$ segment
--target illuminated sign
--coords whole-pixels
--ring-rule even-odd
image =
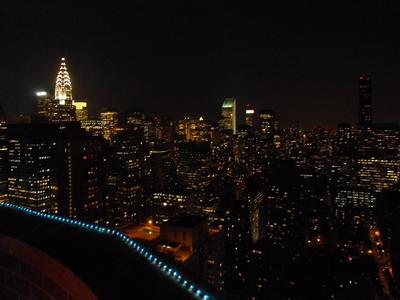
[[[252,109],[248,109],[250,110],[246,110],[246,114],[253,114],[256,112]]]

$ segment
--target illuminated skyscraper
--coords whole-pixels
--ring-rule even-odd
[[[253,107],[249,104],[246,105],[245,116],[246,116],[245,120],[245,124],[251,127],[253,127],[255,125],[255,121],[254,119],[255,115],[255,111]]]
[[[103,134],[104,138],[111,142],[112,139],[112,135],[115,134],[118,126],[118,112],[114,111],[106,111],[100,113],[100,116],[103,129]]]
[[[236,134],[237,130],[236,108],[237,103],[236,98],[225,98],[223,102],[221,114],[220,124],[220,128],[223,130],[231,130],[233,134]]]
[[[75,122],[70,122],[63,128],[59,132],[56,143],[57,196],[58,208],[59,213],[70,217],[88,220],[96,223],[101,221],[101,214],[99,213],[103,205],[102,191],[103,165],[103,146],[102,139],[97,138],[90,135]]]
[[[391,188],[398,182],[399,174],[399,153],[399,134],[400,130],[397,124],[373,124],[369,139],[365,139],[365,135],[358,136],[362,138],[359,142],[358,146],[357,175],[358,185],[368,188],[375,192],[379,192]]]
[[[285,132],[284,137],[283,145],[284,151],[284,155],[285,159],[295,162],[296,166],[304,167],[306,162],[305,153],[305,146],[307,138],[305,131],[300,126],[298,122],[293,122],[290,126],[290,128]]]
[[[265,238],[266,232],[266,222],[265,218],[266,214],[263,196],[264,196],[262,192],[257,191],[257,192],[247,192],[248,205],[250,214],[250,219],[251,231],[252,241],[255,242],[261,239]]]
[[[257,155],[256,172],[260,172],[263,168],[271,163],[273,159],[277,157],[278,149],[280,145],[280,141],[278,133],[278,123],[277,119],[273,110],[261,110],[259,116],[259,130],[256,137]]]
[[[180,140],[200,142],[207,142],[210,138],[210,125],[205,122],[203,117],[196,118],[192,117],[186,117],[178,122],[176,130],[177,135]]]
[[[325,129],[321,127],[317,127],[306,133],[305,146],[304,148],[305,164],[307,167],[314,168],[319,173],[323,173],[327,174],[330,170],[332,155],[332,149],[333,137],[330,131]]]
[[[55,89],[54,112],[54,116],[53,121],[57,122],[74,121],[75,119],[75,107],[73,102],[72,93],[72,86],[70,77],[66,66],[66,62],[64,56],[61,60],[61,64],[56,80]]]
[[[260,127],[261,134],[264,134],[273,136],[274,134],[278,129],[278,122],[276,118],[275,113],[273,110],[262,110],[259,115]]]
[[[67,99],[72,101],[72,87],[71,80],[66,66],[65,57],[61,58],[61,63],[59,71],[57,76],[55,88],[55,99],[60,101],[58,103],[62,105],[66,104]]]
[[[210,158],[210,146],[206,143],[192,143],[182,143],[179,148],[178,154],[177,169],[178,174],[182,177],[185,184],[185,186],[188,191],[197,192],[203,191],[209,186],[210,182],[210,165],[211,167]]]
[[[254,175],[255,171],[257,154],[256,153],[257,148],[256,145],[256,137],[252,128],[247,125],[240,125],[239,127],[237,136],[233,144],[233,152],[235,161],[240,163],[245,169],[248,175]]]
[[[35,106],[35,116],[38,120],[43,121],[50,121],[53,117],[53,113],[54,109],[53,108],[54,104],[53,101],[50,96],[46,91],[38,91],[37,93],[36,91]]]
[[[132,222],[139,222],[142,215],[144,205],[143,202],[143,186],[142,181],[144,174],[144,169],[145,147],[143,141],[143,136],[140,131],[124,130],[113,135],[113,160],[115,167],[115,185],[114,194],[108,195],[109,209],[112,211],[114,223],[120,225]]]
[[[337,132],[334,138],[333,143],[333,152],[331,174],[330,173],[332,188],[332,192],[334,197],[342,190],[351,186],[355,186],[356,173],[355,162],[355,134],[353,129],[350,124],[342,123],[338,125]]]
[[[363,127],[370,126],[372,123],[372,119],[371,86],[371,80],[369,76],[360,76],[359,81],[359,126]]]
[[[57,136],[58,126],[46,124],[18,124],[10,126],[7,130],[8,134],[8,153],[10,169],[8,180],[9,201],[32,209],[44,212],[57,212],[56,191],[56,177],[54,163],[56,145],[54,136]]]

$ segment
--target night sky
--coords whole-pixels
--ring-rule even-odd
[[[39,89],[52,90],[61,56],[66,56],[72,81],[74,98],[88,100],[90,113],[95,113],[104,108],[116,108],[122,110],[143,106],[147,115],[154,114],[170,117],[202,114],[211,119],[218,115],[223,96],[236,96],[242,108],[246,102],[253,103],[256,109],[274,109],[285,127],[291,120],[297,120],[305,127],[320,125],[332,127],[343,121],[355,123],[357,118],[357,82],[359,73],[371,74],[373,82],[373,109],[377,122],[399,122],[400,115],[400,1],[366,0],[332,1],[294,1],[272,0],[259,7],[216,6],[212,1],[195,1],[191,4],[159,5],[155,2],[145,1],[124,7],[112,1],[103,6],[96,1],[91,8],[60,1],[66,6],[34,4],[0,8],[0,102],[9,116],[16,113],[30,113],[33,107],[34,92]]]

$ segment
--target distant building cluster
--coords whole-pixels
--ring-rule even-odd
[[[342,123],[335,130],[318,127],[306,131],[295,121],[287,128],[281,128],[277,112],[270,109],[258,109],[247,103],[244,111],[239,111],[238,98],[223,98],[219,120],[210,121],[201,116],[187,116],[179,120],[146,116],[142,108],[128,111],[106,110],[93,118],[88,112],[89,104],[85,101],[75,101],[72,92],[72,83],[63,57],[56,81],[54,97],[44,90],[36,93],[36,110],[30,117],[7,123],[3,112],[0,124],[0,201],[6,201],[44,212],[49,212],[122,229],[128,235],[141,240],[150,247],[184,265],[215,288],[235,297],[246,299],[281,299],[299,295],[305,299],[312,299],[311,288],[323,298],[360,297],[364,299],[377,299],[382,296],[396,296],[400,268],[394,262],[400,256],[392,250],[392,243],[377,238],[376,232],[384,232],[387,225],[378,218],[387,219],[388,210],[379,210],[388,193],[399,192],[399,126],[395,124],[378,124],[373,121],[371,77],[359,77],[359,120],[357,125]],[[333,275],[326,277],[322,267],[329,264]],[[312,271],[310,275],[300,276],[305,267]],[[244,114],[244,124],[238,124],[238,114]]]

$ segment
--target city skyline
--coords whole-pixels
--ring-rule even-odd
[[[32,94],[38,98],[45,98],[49,99],[53,98],[60,108],[69,109],[66,107],[74,107],[73,110],[85,108],[85,114],[88,114],[88,102],[81,102],[72,96],[72,81],[68,72],[66,58],[61,56],[60,60],[61,62],[57,74],[55,82],[55,88],[43,89],[38,89]],[[378,123],[380,119],[375,116],[376,105],[370,105],[375,102],[373,100],[374,82],[369,74],[362,74],[358,76],[357,96],[356,103],[357,103],[356,116],[353,116],[354,122],[343,120],[331,126],[328,126],[328,130],[336,128],[338,124],[344,123],[348,123],[355,126],[361,124],[361,114],[365,113],[360,111],[365,110],[364,105],[359,102],[363,99],[368,98],[367,102],[369,114],[369,125],[371,125],[373,120]],[[253,103],[249,101],[242,103],[234,96],[235,106],[234,112],[235,118],[235,126],[246,123],[247,111],[248,107],[253,107],[253,114],[258,115],[262,114],[265,109],[258,107],[254,107]],[[125,113],[139,109],[142,109],[147,112],[143,107],[136,106],[132,106],[124,110],[112,105],[110,105],[97,110],[91,108],[90,115],[91,119],[96,119],[102,112],[113,111],[121,113]],[[191,117],[196,117],[207,118],[208,121],[219,121],[221,117],[218,112],[216,117],[210,118],[206,115],[197,113],[181,115],[175,115],[176,120]],[[308,127],[295,118],[282,127],[288,127],[293,124],[297,123],[304,128],[309,129],[324,126],[320,124]],[[160,117],[166,119],[175,119],[171,116],[148,114],[147,117]],[[16,114],[5,116],[10,120],[14,119],[20,115],[24,115],[23,113],[16,113]],[[223,108],[224,103],[232,97],[224,97],[219,101]],[[35,107],[32,107],[32,111],[24,114],[30,116]],[[367,96],[365,96],[366,88],[363,84],[368,86]],[[286,119],[277,112],[277,117]],[[66,101],[70,101],[69,105],[65,106]],[[276,114],[275,109],[269,109],[272,111]],[[383,122],[386,123],[398,123],[396,122]],[[35,100],[31,104],[35,106]],[[54,97],[49,96],[54,93]]]
[[[5,86],[0,93],[2,104],[7,114],[28,113],[33,105],[32,96],[37,89],[50,90],[59,58],[65,55],[69,62],[77,98],[86,98],[96,114],[103,107],[115,106],[123,111],[134,107],[143,107],[148,115],[163,115],[174,118],[190,115],[203,115],[210,119],[216,119],[221,100],[226,97],[238,98],[238,111],[243,111],[247,102],[259,109],[274,109],[285,127],[292,121],[298,121],[305,127],[323,126],[332,127],[341,122],[357,123],[358,88],[357,81],[360,74],[370,74],[373,82],[374,115],[377,121],[398,122],[398,101],[400,94],[396,84],[399,80],[397,55],[399,46],[395,39],[385,38],[394,35],[398,20],[395,16],[399,9],[398,5],[371,1],[346,4],[346,13],[342,15],[341,4],[333,4],[325,9],[313,4],[288,4],[271,1],[266,9],[246,9],[241,11],[235,8],[211,7],[203,3],[190,5],[187,14],[179,11],[171,16],[174,6],[151,9],[139,3],[131,16],[121,13],[121,9],[113,8],[109,11],[100,6],[95,16],[84,9],[76,11],[66,7],[65,13],[71,15],[71,22],[53,28],[47,25],[56,19],[55,6],[27,6],[25,10],[8,8],[2,26],[9,29],[1,38],[5,46],[0,51],[5,60],[0,77]],[[102,33],[87,38],[94,29]],[[108,27],[108,22],[114,22],[116,27]]]
[[[0,9],[0,225],[0,299],[185,299],[220,300],[344,299],[382,300],[400,299],[400,84],[400,43],[397,38],[400,21],[400,2],[370,0],[338,1],[332,2],[266,0],[263,6],[239,7],[210,2],[150,4],[137,0],[127,6],[97,3],[88,7],[64,4],[23,4]]]

